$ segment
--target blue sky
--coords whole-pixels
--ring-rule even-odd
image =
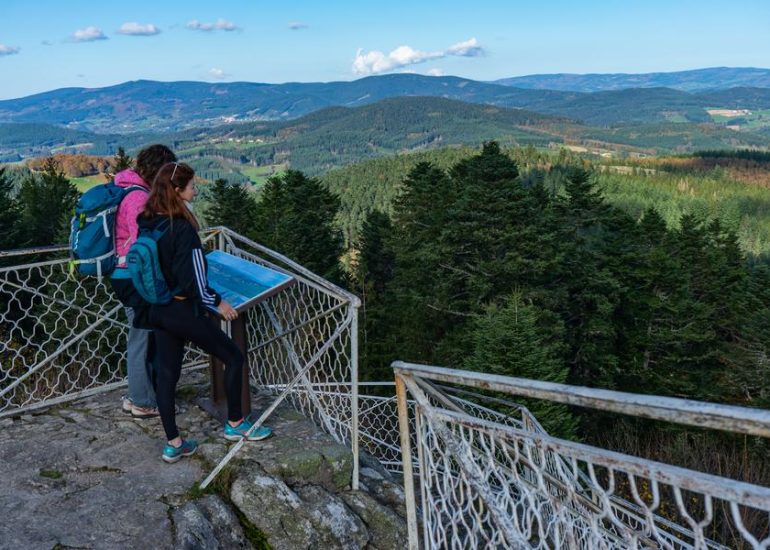
[[[328,0],[281,2],[235,0],[172,2],[133,0],[126,2],[0,0],[0,100],[65,87],[101,87],[136,79],[275,82],[349,80],[370,74],[411,71],[423,74],[448,74],[483,80],[538,73],[639,72],[672,71],[717,66],[770,67],[770,1],[656,1],[496,1],[458,2],[451,0],[371,3]]]

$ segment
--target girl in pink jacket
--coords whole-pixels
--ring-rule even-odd
[[[116,295],[125,307],[129,325],[127,344],[128,395],[122,399],[122,410],[137,418],[147,418],[158,416],[158,412],[153,381],[151,330],[146,330],[147,322],[148,306],[135,289],[126,268],[125,256],[138,235],[137,216],[143,211],[150,189],[159,169],[164,165],[177,160],[175,154],[166,146],[158,144],[145,147],[136,157],[136,170],[125,170],[115,174],[114,183],[121,187],[140,187],[131,191],[124,197],[117,210],[115,226],[115,240],[118,263],[111,277],[111,284]]]

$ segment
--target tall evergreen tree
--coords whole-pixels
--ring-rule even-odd
[[[23,180],[19,193],[19,201],[21,209],[21,235],[20,242],[32,246],[43,246],[55,244],[62,242],[66,239],[68,222],[71,216],[78,198],[79,194],[76,188],[66,177],[53,158],[48,158],[41,174],[31,174]]]
[[[562,204],[562,214],[560,222],[567,230],[564,257],[561,267],[565,296],[565,300],[560,308],[565,324],[569,363],[571,367],[571,381],[583,385],[612,387],[618,363],[614,347],[616,335],[613,319],[619,300],[619,283],[610,266],[610,255],[608,235],[611,224],[623,224],[620,220],[611,219],[616,213],[606,205],[599,192],[595,189],[589,173],[581,168],[574,168],[567,179],[565,186],[566,196]]]
[[[339,206],[339,200],[314,178],[308,178],[301,171],[289,170],[281,174],[269,178],[262,191],[260,201],[257,205],[254,228],[255,240],[284,254],[325,278],[339,282],[343,276],[339,262],[342,252],[341,233],[334,222]]]
[[[19,240],[20,221],[21,217],[18,201],[13,195],[13,184],[6,172],[6,167],[0,167],[0,250],[17,248],[23,244]]]
[[[440,235],[449,221],[448,207],[454,199],[455,188],[445,172],[428,163],[418,163],[405,178],[394,206],[393,231],[386,243],[386,249],[391,250],[395,261],[393,280],[388,289],[385,303],[389,309],[384,338],[398,347],[391,350],[393,360],[398,355],[403,358],[427,361],[433,361],[436,346],[444,337],[448,327],[443,313],[437,310],[435,296],[439,266],[445,263],[446,252],[439,243]]]
[[[375,210],[370,213],[362,227],[357,246],[358,254],[354,262],[355,286],[362,300],[362,307],[360,311],[361,344],[360,351],[361,379],[384,380],[393,377],[388,364],[393,358],[388,355],[389,344],[386,338],[388,318],[387,313],[389,305],[385,294],[387,286],[392,281],[394,266],[394,257],[392,251],[386,247],[386,241],[393,231],[392,223],[387,215]]]
[[[487,308],[483,316],[474,322],[471,337],[473,347],[464,364],[466,369],[500,375],[561,383],[566,382],[569,370],[560,357],[560,352],[550,343],[558,338],[559,334],[544,335],[537,308],[524,302],[520,294],[512,294],[499,306],[493,305]],[[544,401],[517,399],[515,400],[527,406],[548,433],[557,437],[575,438],[576,433],[576,421],[565,405]],[[503,411],[515,415],[515,411]]]
[[[225,226],[240,234],[247,236],[253,236],[254,234],[257,212],[256,202],[245,187],[237,185],[229,185],[226,180],[217,179],[211,188],[209,206],[205,214],[208,225],[213,226]]]
[[[119,146],[113,158],[111,168],[111,172],[110,176],[112,177],[119,172],[124,170],[129,169],[133,166],[133,159],[127,154],[122,146]]]

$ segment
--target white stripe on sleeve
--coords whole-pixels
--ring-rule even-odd
[[[215,297],[208,292],[207,287],[207,279],[205,273],[204,263],[202,253],[200,249],[193,249],[193,262],[197,286],[201,299],[204,304],[211,305],[215,304]]]

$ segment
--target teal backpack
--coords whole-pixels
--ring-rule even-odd
[[[135,190],[148,191],[140,186],[120,187],[111,182],[93,187],[78,199],[70,226],[70,248],[71,258],[69,265],[72,276],[76,272],[81,275],[102,277],[113,272],[117,262],[115,250],[114,229],[116,214],[120,203],[127,194]]]
[[[170,290],[162,272],[158,250],[158,240],[168,231],[169,221],[165,220],[152,230],[140,227],[138,236],[126,255],[127,268],[134,286],[144,300],[151,304],[166,305],[172,301],[174,293]]]

